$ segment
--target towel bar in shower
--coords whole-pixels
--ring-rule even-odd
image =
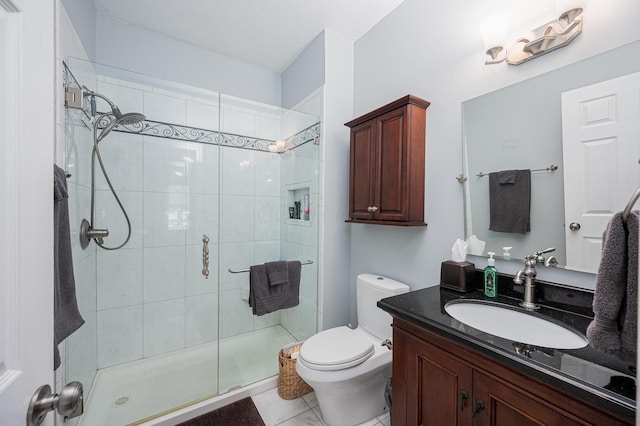
[[[247,268],[237,269],[230,268],[227,270],[231,273],[240,273],[249,272],[251,268]],[[306,265],[313,264],[313,261],[311,260],[304,260],[306,261],[301,261],[301,265]]]

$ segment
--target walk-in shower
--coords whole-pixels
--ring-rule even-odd
[[[82,426],[141,424],[148,418],[272,378],[278,373],[278,350],[287,343],[303,340],[316,333],[319,202],[319,117],[148,77],[72,58],[67,61],[65,84],[82,92],[83,109],[66,109],[66,167],[72,176],[69,180],[73,256],[79,307],[86,324],[66,341],[63,368],[66,381],[79,380],[89,392],[85,397],[85,415],[68,423]],[[299,306],[260,316],[252,315],[249,305],[249,266],[277,260],[303,260]],[[109,239],[93,234],[95,243],[83,249],[81,219],[88,217],[90,231],[109,230]],[[321,100],[313,99],[308,104],[321,107]]]

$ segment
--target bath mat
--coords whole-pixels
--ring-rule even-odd
[[[266,426],[250,396],[240,400],[180,424],[177,426]]]

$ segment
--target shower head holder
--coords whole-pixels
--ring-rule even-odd
[[[80,233],[79,237],[82,250],[85,250],[88,246],[91,240],[95,239],[98,244],[104,244],[104,238],[109,235],[108,229],[93,229],[90,223],[84,218],[81,225]]]

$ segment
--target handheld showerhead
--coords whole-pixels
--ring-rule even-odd
[[[127,213],[114,188],[109,178],[103,163],[98,144],[105,137],[118,125],[132,126],[140,123],[147,119],[142,113],[131,113],[123,114],[117,106],[105,96],[98,93],[94,92],[83,86],[82,89],[83,97],[90,97],[91,109],[91,114],[94,118],[93,127],[93,142],[94,146],[92,154],[91,169],[91,222],[84,220],[81,229],[81,246],[84,250],[93,238],[97,245],[106,250],[116,250],[124,246],[129,240],[131,236],[131,223]],[[127,223],[128,233],[124,242],[115,247],[108,247],[104,245],[104,237],[108,236],[109,232],[105,229],[94,229],[95,223],[95,160],[97,159],[106,182],[122,212]],[[111,107],[111,112],[106,112],[102,113],[96,118],[97,110],[95,97],[103,99]],[[106,125],[101,129],[99,127],[106,121]]]
[[[103,128],[101,132],[97,138],[98,142],[108,135],[113,129],[116,125],[134,125],[140,123],[147,119],[144,115],[140,113],[130,113],[122,114],[118,108],[118,107],[114,105],[115,109],[113,114],[114,118]]]
[[[114,125],[120,124],[127,125],[135,124],[145,120],[146,118],[143,114],[135,113],[122,114],[118,106],[105,96],[99,93],[90,90],[84,85],[82,89],[84,97],[91,96],[91,113],[94,118],[97,110],[96,106],[95,97],[101,98],[108,104],[111,109],[111,113],[117,122]]]
[[[137,124],[145,120],[146,120],[146,116],[140,113],[133,112],[131,113],[121,114],[121,116],[117,118],[118,123],[116,124],[127,125],[132,125]]]
[[[109,115],[113,116],[113,119],[107,123],[97,138],[98,142],[108,135],[116,125],[135,125],[147,119],[143,114],[137,113],[132,113],[122,114],[118,106],[105,96],[99,93],[92,91],[83,85],[82,89],[84,97],[90,97],[91,109],[91,113],[92,117],[95,117],[97,111],[95,98],[97,97],[102,99],[108,104],[111,109],[111,113],[102,114],[98,120],[99,121]]]

